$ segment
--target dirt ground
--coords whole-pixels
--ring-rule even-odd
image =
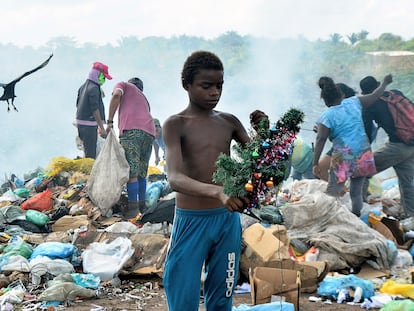
[[[102,298],[90,299],[74,302],[63,310],[71,311],[119,311],[123,310],[134,311],[151,311],[155,310],[162,311],[168,311],[165,294],[161,279],[145,280],[123,281],[120,289],[109,289],[107,293],[102,294]],[[352,311],[361,310],[361,306],[355,305],[339,304],[335,302],[328,304],[321,302],[313,302],[308,299],[312,296],[317,296],[316,293],[311,294],[307,294],[302,293],[300,297],[299,306],[300,311]],[[235,294],[233,300],[233,306],[238,306],[242,304],[252,304],[250,293],[243,294]],[[201,300],[199,311],[206,311]]]

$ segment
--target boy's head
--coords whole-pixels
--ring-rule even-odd
[[[181,75],[182,85],[185,88],[187,84],[192,84],[194,80],[195,75],[200,72],[200,70],[206,69],[208,70],[210,69],[224,71],[223,65],[221,61],[218,56],[213,53],[206,51],[196,51],[191,54],[186,60],[183,67]]]
[[[264,113],[265,112],[258,110],[254,110],[250,115],[250,123],[252,127],[256,132],[258,131],[260,127],[263,127],[267,129],[269,126],[269,119],[268,115]]]

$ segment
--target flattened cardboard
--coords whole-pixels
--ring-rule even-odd
[[[260,223],[256,223],[244,230],[243,235],[243,241],[247,247],[251,249],[250,251],[255,253],[255,254],[261,261],[266,262],[280,257],[285,258],[289,258],[288,249],[289,241],[287,237],[285,226],[273,225],[267,228],[263,227]]]

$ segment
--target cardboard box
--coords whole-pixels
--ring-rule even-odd
[[[318,284],[326,275],[329,271],[329,266],[324,262],[319,261],[313,262],[300,262],[292,260],[288,251],[289,239],[285,227],[280,225],[275,225],[265,228],[261,224],[257,223],[244,230],[243,237],[244,248],[241,255],[240,262],[240,271],[245,277],[249,277],[249,270],[258,267],[268,267],[280,269],[296,270],[300,272],[301,284],[301,292],[311,293],[316,291]]]
[[[286,227],[279,225],[273,225],[266,228],[262,225],[260,223],[256,223],[247,228],[243,232],[243,243],[258,257],[260,261],[265,262],[270,261],[274,259],[286,258],[290,258],[288,251],[289,241],[288,237],[286,233]]]
[[[296,311],[299,311],[300,284],[300,272],[293,270],[272,268],[266,267],[257,267],[249,271],[249,277],[251,289],[252,304],[256,305],[259,304],[270,303],[272,295],[284,296],[286,301],[294,304]]]

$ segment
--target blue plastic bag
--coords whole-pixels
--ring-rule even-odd
[[[75,252],[77,248],[73,245],[69,243],[55,242],[44,242],[36,247],[31,255],[30,259],[32,259],[40,255],[45,256],[46,256],[53,259],[58,258],[62,258],[62,259],[70,257]]]
[[[100,282],[100,277],[92,274],[72,273],[71,274],[72,278],[75,284],[79,285],[85,288],[87,288],[98,289]]]
[[[164,182],[162,181],[157,181],[152,183],[148,186],[148,187],[146,191],[145,203],[147,208],[151,208],[154,204],[156,204],[159,198],[164,187]]]
[[[351,274],[346,276],[340,277],[326,277],[320,284],[318,288],[317,292],[319,296],[325,296],[334,297],[336,300],[339,290],[360,287],[363,292],[362,298],[369,298],[375,295],[375,289],[374,284],[370,281],[362,279],[356,276]]]

